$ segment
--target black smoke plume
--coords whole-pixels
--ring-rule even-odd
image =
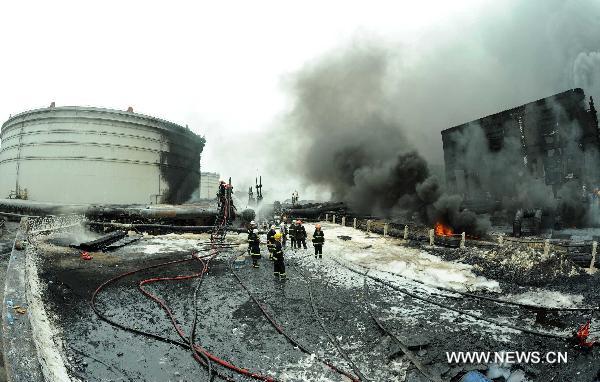
[[[429,223],[441,218],[454,227],[469,227],[473,231],[483,231],[490,221],[460,208],[462,197],[445,193],[438,167],[444,159],[439,131],[452,126],[579,86],[600,101],[600,2],[589,0],[532,0],[528,1],[509,1],[487,6],[471,20],[450,19],[423,33],[413,44],[396,44],[378,39],[357,38],[351,45],[328,54],[307,65],[288,81],[294,107],[279,133],[284,141],[278,148],[285,147],[284,166],[305,179],[307,184],[321,185],[333,193],[333,198],[345,200],[361,212],[388,215],[418,216]],[[496,154],[482,149],[481,134],[475,133],[464,144],[472,146],[470,161],[482,177],[482,183],[490,182],[517,195],[501,201],[502,207],[511,212],[519,208],[557,209],[567,220],[575,222],[587,219],[580,203],[580,190],[570,184],[559,190],[556,199],[540,179],[533,181],[520,171],[522,167],[519,142],[504,141],[506,152]]]
[[[441,218],[457,228],[463,228],[479,233],[488,226],[469,211],[460,211],[460,197],[441,198],[442,190],[437,178],[431,175],[427,162],[415,149],[409,138],[410,134],[394,116],[385,87],[389,68],[386,50],[376,44],[369,43],[333,54],[300,72],[290,87],[295,97],[295,107],[288,121],[291,130],[285,135],[296,143],[301,160],[295,161],[296,168],[308,182],[326,186],[332,193],[333,199],[346,201],[352,209],[360,213],[384,216],[404,216],[410,218],[416,216],[429,223]]]

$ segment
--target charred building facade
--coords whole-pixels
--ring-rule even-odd
[[[600,186],[600,140],[597,116],[592,97],[587,98],[582,89],[576,88],[466,123],[442,131],[446,181],[449,191],[462,195],[466,203],[487,210],[499,204],[512,204],[514,208],[543,208],[548,206],[547,197],[558,199],[564,196],[560,191],[568,186],[569,190],[583,196]]]

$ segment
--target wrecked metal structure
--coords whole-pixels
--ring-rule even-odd
[[[576,88],[447,129],[442,132],[446,183],[450,191],[463,196],[465,206],[480,212],[489,212],[499,209],[517,211],[517,215],[541,220],[541,210],[557,205],[548,199],[562,200],[579,198],[583,200],[600,185],[599,157],[600,145],[597,115],[592,97],[588,99],[582,89]]]
[[[199,192],[200,180],[200,157],[206,140],[187,128],[165,120],[128,111],[76,106],[51,107],[28,111],[12,116],[2,126],[0,133],[0,198],[26,199],[40,202],[67,203],[153,204],[160,203],[178,204],[189,200]]]
[[[283,206],[283,213],[289,216],[293,219],[318,220],[324,218],[326,213],[344,215],[348,209],[345,203],[341,202],[327,202],[325,203],[310,203],[301,205],[297,204],[290,204]]]

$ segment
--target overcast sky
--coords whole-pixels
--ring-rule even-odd
[[[276,131],[280,119],[289,111],[292,101],[286,89],[286,81],[306,65],[362,36],[408,51],[422,51],[422,44],[435,34],[436,40],[459,41],[480,41],[487,37],[478,35],[478,29],[490,16],[507,18],[517,2],[421,0],[379,2],[319,1],[212,1],[208,2],[148,1],[55,1],[5,1],[0,4],[0,44],[0,116],[3,121],[11,114],[47,106],[53,101],[58,105],[86,105],[122,109],[132,106],[135,111],[167,119],[184,125],[208,139],[203,158],[203,170],[219,172],[246,181],[267,161],[277,160],[264,157],[259,141],[265,139],[265,132]],[[520,98],[508,95],[481,108],[451,115],[451,122],[459,123],[484,111],[493,112],[499,106],[513,106],[539,92],[522,92]],[[409,84],[415,87],[415,96],[423,98],[425,92],[438,91],[432,87],[420,87],[417,72]],[[433,126],[435,137],[431,140],[439,154],[433,155],[433,162],[440,162],[439,130],[449,126]],[[446,60],[445,50],[437,58],[432,50],[426,51],[428,63]],[[542,93],[561,89],[555,82],[542,88]],[[404,55],[403,64],[411,60],[419,60],[419,55]],[[481,57],[486,56],[470,44],[461,48],[474,51]],[[409,114],[416,112],[414,105],[410,104]],[[450,69],[445,76],[456,77]],[[500,29],[493,37],[500,38],[502,34]],[[497,67],[503,63],[491,60]]]
[[[133,106],[135,111],[160,117],[185,125],[208,139],[203,164],[205,170],[230,173],[237,167],[221,162],[224,146],[216,143],[240,132],[258,132],[273,124],[286,105],[286,97],[281,85],[286,75],[299,69],[306,62],[340,45],[358,33],[374,33],[386,38],[411,40],[414,33],[456,13],[469,12],[473,1],[455,3],[445,1],[365,2],[331,1],[242,1],[170,2],[158,1],[106,1],[90,2],[57,0],[36,2],[22,1],[2,2],[0,29],[0,116],[3,120],[20,111],[47,106],[53,100],[58,105],[88,105],[121,109]],[[245,171],[255,171],[250,160],[240,159]]]

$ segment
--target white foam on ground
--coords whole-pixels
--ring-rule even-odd
[[[465,316],[457,323],[458,313],[411,298],[401,293],[396,294],[380,296],[392,305],[389,309],[379,311],[378,318],[383,322],[395,322],[399,320],[408,325],[413,325],[424,322],[429,322],[433,316],[437,317],[435,323],[439,325],[448,325],[449,330],[461,333],[465,330],[472,330],[475,326],[479,332],[485,333],[498,341],[510,343],[512,336],[518,335],[522,332],[502,326],[495,325],[488,322]],[[339,285],[346,288],[359,289],[363,288],[364,277],[342,267],[331,259],[328,251],[322,260],[315,260],[313,256],[306,256],[312,249],[307,250],[296,250],[295,253],[288,252],[289,256],[294,258],[304,266],[318,270],[316,274],[321,273],[331,285]],[[437,301],[437,296],[431,296],[430,293],[449,295],[459,298],[459,295],[440,291],[436,289],[392,274],[379,271],[369,271],[369,274],[385,280],[390,283],[398,286],[405,290]],[[377,282],[369,281],[370,293],[378,293],[372,287]],[[469,309],[469,312],[477,316],[482,315],[480,311]],[[347,261],[341,261],[353,267],[359,268]],[[404,299],[409,299],[408,303],[404,303]],[[496,319],[501,322],[504,320]]]
[[[296,363],[289,363],[284,367],[284,371],[278,375],[278,379],[284,382],[289,381],[303,381],[326,382],[337,382],[339,379],[333,379],[323,376],[329,369],[318,360],[315,355],[307,355]],[[319,376],[315,376],[315,368],[322,369]],[[275,357],[279,359],[279,356]]]
[[[471,265],[446,261],[429,253],[425,250],[403,246],[401,240],[372,233],[368,235],[364,232],[353,228],[330,223],[321,223],[326,239],[324,250],[325,256],[335,256],[345,261],[376,270],[391,272],[410,279],[417,280],[429,285],[448,288],[463,291],[487,290],[497,292],[501,291],[498,282],[474,274]],[[309,242],[315,227],[310,224],[306,224]],[[351,240],[342,240],[337,236],[350,236]]]
[[[141,241],[128,246],[145,254],[155,254],[163,252],[165,253],[179,251],[195,251],[202,243],[210,240],[210,234],[169,234],[167,235],[154,236],[148,235],[143,236]]]
[[[45,379],[49,381],[65,382],[72,381],[67,372],[64,359],[62,355],[63,344],[56,326],[52,324],[43,305],[42,294],[42,287],[39,280],[36,261],[34,255],[28,247],[26,255],[26,283],[27,281],[26,293],[28,305],[27,309],[31,325],[33,338],[37,349],[38,356]],[[73,381],[78,381],[78,379],[73,379]]]
[[[579,295],[565,294],[560,292],[541,289],[537,289],[518,294],[512,294],[504,296],[503,299],[514,302],[539,306],[561,308],[582,306],[583,302],[583,296]]]
[[[288,253],[303,265],[314,269],[330,278],[328,282],[349,288],[362,289],[364,277],[341,267],[332,260],[335,259],[361,272],[369,268],[369,275],[382,279],[403,289],[418,294],[427,293],[423,296],[437,301],[437,295],[446,295],[456,297],[461,295],[435,289],[435,287],[443,287],[455,290],[470,290],[484,289],[500,292],[499,284],[495,281],[476,276],[469,265],[445,261],[423,250],[402,246],[401,240],[374,234],[367,236],[365,232],[329,223],[322,223],[326,239],[323,260],[314,259],[312,249],[304,250],[297,250],[293,253]],[[501,342],[510,343],[512,336],[518,335],[522,332],[502,325],[515,325],[514,317],[493,317],[498,325],[466,316],[457,322],[458,313],[430,305],[426,302],[405,304],[398,302],[406,297],[399,294],[390,299],[390,303],[398,304],[379,317],[384,321],[400,319],[409,324],[424,320],[434,314],[443,322],[452,322],[457,331],[476,328],[480,332],[484,332]],[[577,296],[562,295],[563,303],[569,306],[578,301]],[[311,224],[306,224],[309,242],[314,230]],[[553,292],[542,290],[538,291],[539,296],[553,296]],[[482,316],[483,312],[477,310],[467,309],[474,316]],[[342,240],[336,236],[351,236],[352,240]],[[562,335],[567,333],[551,331],[551,333]],[[425,284],[418,283],[412,280],[417,280]],[[558,294],[553,297],[558,300]]]
[[[142,253],[150,255],[160,253],[165,253],[181,251],[195,251],[201,249],[206,249],[210,240],[210,234],[207,233],[197,234],[186,233],[182,234],[172,234],[154,236],[150,235],[144,235],[140,241],[129,246],[129,247]],[[226,238],[226,242],[232,245],[247,246],[247,235],[243,234],[229,233]]]

